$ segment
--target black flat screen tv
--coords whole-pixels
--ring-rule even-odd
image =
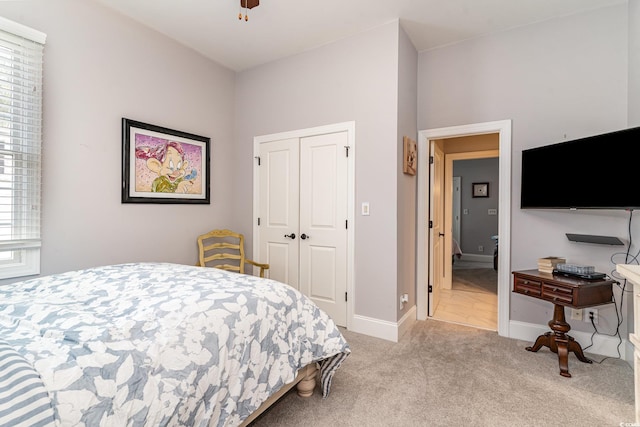
[[[637,185],[640,174],[640,127],[632,128],[525,150],[522,151],[521,209],[640,209],[640,190]]]

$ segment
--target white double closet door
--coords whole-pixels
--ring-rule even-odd
[[[289,138],[259,143],[259,163],[258,170],[259,260],[269,263],[268,277],[288,284],[312,299],[318,306],[329,314],[337,325],[346,326],[347,310],[346,298],[347,284],[347,225],[348,133],[344,131],[310,136]]]

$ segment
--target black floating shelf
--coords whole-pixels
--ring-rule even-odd
[[[567,238],[571,241],[576,242],[590,243],[597,244],[610,245],[623,246],[624,244],[619,238],[611,236],[602,236],[594,235],[576,234],[566,233]]]

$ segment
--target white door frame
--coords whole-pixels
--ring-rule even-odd
[[[502,336],[509,336],[510,265],[511,194],[511,120],[497,121],[433,129],[419,131],[418,140],[418,166],[417,170],[418,188],[418,213],[416,271],[417,288],[416,292],[417,312],[417,320],[427,320],[427,314],[428,294],[427,281],[428,274],[426,262],[428,255],[426,246],[428,242],[428,195],[430,187],[428,161],[429,141],[440,139],[494,133],[499,133],[499,206],[498,227],[499,243],[498,288],[498,334]]]
[[[331,133],[347,132],[348,140],[345,150],[348,150],[347,195],[347,219],[348,223],[347,236],[347,329],[352,329],[355,303],[355,294],[354,290],[355,278],[355,201],[355,121],[333,124],[254,137],[254,157],[259,157],[261,143],[293,138],[302,138]],[[258,223],[259,211],[260,189],[259,174],[257,170],[258,162],[254,162],[253,181],[253,259],[260,259],[260,236]]]

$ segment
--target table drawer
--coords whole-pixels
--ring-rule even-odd
[[[542,282],[533,280],[520,277],[515,277],[514,284],[514,291],[520,293],[533,296],[540,297],[541,295]]]
[[[546,299],[553,302],[559,302],[569,304],[573,304],[573,289],[555,285],[551,284],[543,283],[542,288],[542,298]]]

